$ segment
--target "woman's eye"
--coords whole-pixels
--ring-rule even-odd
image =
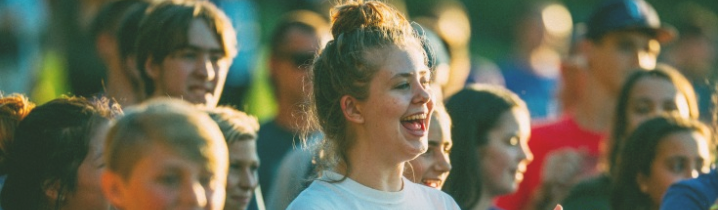
[[[408,89],[410,87],[409,83],[402,83],[398,85],[397,84],[396,89]]]
[[[450,154],[451,152],[451,148],[449,147],[445,147],[443,151],[445,154]]]
[[[638,105],[640,106],[635,106],[633,109],[634,113],[641,114],[646,114],[651,112],[651,108],[649,106],[645,105]]]
[[[238,164],[233,164],[235,163],[231,164],[230,165],[230,170],[238,170],[242,167]]]
[[[427,156],[433,156],[434,152],[434,148],[431,147],[422,155]]]
[[[422,86],[427,87],[431,84],[430,83],[428,80],[422,79],[420,82]]]
[[[171,174],[169,175],[164,175],[159,177],[158,180],[161,184],[168,186],[174,186],[178,184],[180,179],[178,175]]]
[[[670,168],[674,173],[682,173],[685,169],[685,161],[677,160],[673,160],[675,161],[671,161]]]
[[[201,177],[200,177],[199,181],[201,185],[206,186],[210,185],[210,183],[212,180],[212,176],[203,176]]]

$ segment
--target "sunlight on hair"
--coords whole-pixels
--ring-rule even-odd
[[[569,35],[572,31],[572,25],[573,23],[571,15],[567,9],[567,8],[562,5],[558,4],[552,4],[542,9],[542,14],[543,24],[545,25],[547,33],[552,36],[561,37],[565,37]]]

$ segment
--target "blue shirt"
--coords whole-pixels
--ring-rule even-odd
[[[262,189],[263,198],[270,198],[269,192],[273,184],[281,162],[286,155],[293,150],[295,144],[298,149],[301,144],[300,138],[294,133],[279,126],[274,119],[262,125],[258,133],[257,147],[257,151],[260,161],[260,166],[258,171],[259,183]]]
[[[710,173],[702,175],[695,179],[685,180],[672,185],[665,194],[661,206],[661,210],[671,210],[675,209],[690,210],[707,210],[715,202],[718,197],[718,174],[714,168]]]

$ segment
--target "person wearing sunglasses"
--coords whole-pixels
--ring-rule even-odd
[[[262,165],[258,171],[260,187],[264,198],[272,198],[271,190],[278,172],[282,159],[295,148],[295,141],[299,141],[298,134],[304,126],[306,119],[300,105],[306,102],[312,86],[308,78],[308,70],[315,56],[326,41],[324,37],[328,37],[329,26],[325,18],[314,12],[301,10],[288,13],[280,19],[273,32],[270,43],[269,68],[271,84],[277,105],[277,114],[275,118],[260,126],[258,134],[257,149]]]

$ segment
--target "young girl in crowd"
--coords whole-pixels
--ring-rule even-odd
[[[670,185],[680,180],[697,177],[699,173],[708,173],[710,163],[709,142],[711,135],[707,127],[698,121],[674,116],[662,116],[647,121],[640,125],[626,140],[624,147],[620,149],[620,154],[615,171],[616,179],[612,185],[611,204],[613,210],[655,210],[659,209],[663,196]]]
[[[525,104],[517,95],[503,88],[491,86],[472,86],[458,92],[447,101],[446,108],[452,119],[453,127],[451,132],[454,142],[454,146],[450,155],[451,162],[453,163],[452,170],[443,189],[454,198],[462,209],[475,209],[479,210],[496,209],[493,205],[493,199],[498,196],[514,192],[521,181],[523,172],[532,158],[527,143],[530,133],[530,116]]]
[[[208,110],[209,116],[216,122],[223,134],[229,150],[229,168],[226,189],[226,198],[224,208],[226,210],[246,210],[258,185],[257,171],[260,164],[256,149],[256,142],[259,125],[257,119],[233,108],[221,106],[213,109]]]
[[[319,128],[325,135],[321,161],[323,170],[320,176],[290,204],[289,209],[459,209],[452,198],[438,190],[414,183],[402,177],[405,163],[424,153],[428,149],[427,132],[434,102],[428,85],[431,73],[421,44],[410,24],[399,12],[383,3],[374,1],[367,2],[357,1],[338,6],[334,12],[332,31],[334,40],[329,42],[314,64],[313,73],[313,116],[317,118]]]
[[[106,122],[121,113],[118,106],[109,106],[109,100],[103,98],[92,102],[82,98],[69,97],[56,99],[34,109],[20,123],[16,129],[16,135],[14,141],[7,148],[6,152],[7,160],[2,164],[6,164],[8,175],[0,196],[3,210],[70,209],[86,209],[105,210],[110,209],[109,203],[102,195],[100,184],[100,174],[105,165],[102,159],[102,146],[104,141],[102,128]]]
[[[602,174],[598,177],[586,180],[576,185],[562,204],[567,209],[585,208],[589,209],[610,210],[610,187],[612,169],[615,165],[620,153],[618,152],[625,142],[625,138],[640,124],[646,120],[661,114],[671,114],[685,118],[695,119],[699,116],[695,94],[690,83],[677,70],[665,65],[658,65],[654,70],[648,71],[644,70],[638,71],[629,76],[622,88],[619,96],[614,119],[612,135],[608,142],[607,172]]]
[[[452,147],[451,130],[451,121],[442,104],[436,103],[432,115],[428,135],[428,150],[423,154],[405,165],[404,176],[413,182],[423,184],[437,189],[441,189],[449,174],[451,169],[451,164],[449,159],[449,155]]]

